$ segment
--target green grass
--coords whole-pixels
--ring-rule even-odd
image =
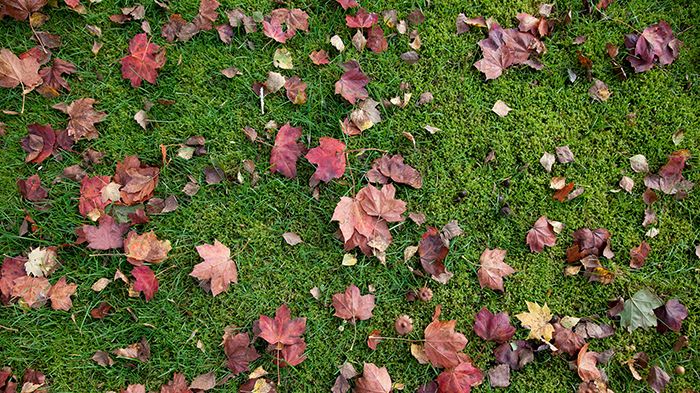
[[[472,65],[481,56],[476,43],[485,36],[478,28],[458,37],[453,31],[456,14],[494,16],[505,28],[514,26],[516,12],[536,13],[537,2],[505,0],[467,2],[454,0],[366,2],[372,12],[396,8],[401,18],[419,6],[427,18],[418,28],[423,43],[418,64],[406,65],[398,56],[408,50],[408,36],[391,36],[388,53],[356,52],[348,43],[353,33],[344,26],[344,12],[332,0],[294,1],[288,5],[305,9],[310,15],[310,33],[300,33],[286,44],[294,56],[295,69],[282,74],[300,76],[308,85],[308,103],[295,107],[282,95],[267,97],[264,116],[249,85],[265,79],[278,44],[258,33],[234,36],[232,45],[223,45],[214,31],[201,33],[188,43],[167,44],[158,34],[168,14],[149,2],[145,7],[158,44],[166,47],[168,59],[155,84],[134,89],[120,76],[119,61],[140,24],[115,25],[106,18],[131,2],[106,0],[88,7],[88,15],[46,7],[51,19],[42,29],[62,36],[64,45],[53,54],[77,65],[79,72],[68,78],[72,92],[52,101],[31,92],[23,116],[0,116],[8,131],[0,142],[1,253],[16,256],[35,246],[73,243],[74,229],[86,221],[77,213],[78,184],[68,181],[49,184],[66,166],[80,162],[80,154],[64,152],[39,166],[25,163],[20,141],[26,134],[26,125],[35,122],[65,127],[65,116],[50,105],[89,96],[101,101],[96,107],[108,113],[97,140],[80,142],[77,151],[90,147],[107,153],[104,163],[88,170],[90,174],[112,175],[116,161],[135,153],[152,166],[160,164],[159,144],[176,144],[193,135],[205,135],[209,154],[186,161],[176,158],[162,170],[156,196],[177,195],[180,209],[155,218],[146,227],[174,244],[169,259],[155,269],[162,286],[152,302],[127,297],[126,289],[115,284],[98,294],[89,288],[96,279],[131,269],[123,256],[94,256],[83,246],[63,248],[58,254],[63,266],[53,275],[79,283],[72,311],[25,310],[16,305],[0,308],[0,324],[16,331],[0,329],[0,363],[19,371],[29,366],[45,372],[55,393],[118,390],[130,383],[143,383],[154,391],[178,370],[189,378],[214,369],[220,379],[227,373],[220,340],[226,325],[249,326],[261,314],[271,315],[282,302],[290,305],[293,315],[307,317],[308,361],[282,372],[282,392],[329,391],[339,364],[370,362],[387,367],[394,381],[406,384],[407,392],[435,377],[438,371],[414,361],[405,342],[385,341],[373,352],[363,343],[374,328],[392,336],[394,318],[403,313],[413,316],[415,329],[410,338],[420,339],[437,303],[469,339],[466,351],[484,371],[493,363],[492,344],[477,338],[471,328],[475,313],[482,307],[514,314],[525,310],[525,301],[547,302],[556,315],[605,316],[607,300],[648,287],[664,298],[679,298],[691,311],[681,333],[690,336],[690,348],[674,353],[671,348],[679,334],[619,330],[612,338],[591,341],[592,350],[614,349],[617,355],[604,367],[614,391],[650,391],[645,383],[634,381],[623,362],[639,350],[670,373],[676,365],[685,365],[686,375],[674,376],[667,391],[687,391],[700,385],[698,343],[700,282],[694,248],[700,240],[700,199],[697,188],[682,202],[665,195],[657,204],[659,236],[649,240],[652,251],[645,267],[636,273],[628,269],[628,251],[644,239],[642,191],[643,177],[630,171],[628,157],[644,153],[655,171],[675,149],[689,148],[693,156],[684,175],[699,183],[700,67],[700,3],[650,0],[618,1],[608,9],[609,18],[581,14],[581,1],[562,2],[559,9],[573,8],[572,22],[545,39],[544,71],[516,68],[488,83]],[[435,227],[456,218],[466,233],[453,241],[446,265],[456,274],[447,286],[413,276],[403,262],[403,248],[417,243],[423,229],[408,221],[395,227],[386,265],[360,255],[355,267],[342,267],[343,246],[333,235],[338,225],[329,220],[339,197],[357,192],[376,152],[350,157],[346,176],[321,188],[319,201],[312,199],[307,183],[313,166],[301,159],[297,180],[268,174],[269,147],[248,143],[241,129],[249,125],[261,132],[268,120],[302,126],[305,140],[327,135],[347,141],[348,149],[375,148],[401,154],[425,176],[421,190],[398,186],[398,197],[408,203],[409,211],[423,211]],[[372,80],[368,88],[375,100],[400,95],[399,84],[408,81],[415,96],[431,90],[436,101],[424,106],[381,110],[384,121],[358,137],[344,138],[337,124],[352,108],[332,91],[343,61],[356,58]],[[606,41],[622,46],[624,35],[661,20],[666,20],[684,43],[679,59],[671,65],[617,81],[605,53]],[[609,228],[616,257],[605,264],[621,273],[611,285],[604,286],[561,275],[571,231],[581,227]],[[193,246],[218,239],[231,248],[238,264],[240,283],[215,299],[203,292],[188,274],[199,259]],[[513,376],[510,391],[573,391],[580,381],[564,359],[546,354]],[[357,324],[357,331],[332,316],[331,296],[353,282],[365,292],[374,285],[377,305],[372,319]],[[577,158],[574,164],[556,165],[552,175],[564,176],[585,188],[585,194],[564,205],[552,200],[548,174],[537,163],[543,152],[568,143]],[[262,177],[257,187],[232,181],[204,187],[191,199],[180,192],[189,174],[203,181],[202,168],[217,164],[235,179],[244,159],[253,159]],[[518,271],[506,280],[504,295],[479,288],[476,276],[479,255],[486,247],[507,249],[506,261]],[[567,224],[555,247],[533,255],[524,244],[525,233],[541,214]],[[145,335],[151,343],[152,358],[144,365],[121,359],[111,368],[102,368],[89,359],[96,350],[112,350],[137,341]],[[51,209],[43,211],[20,199],[14,182],[38,172],[50,190]],[[607,103],[592,103],[587,93],[590,85],[577,65],[576,49],[592,58],[594,76],[608,83],[613,94]],[[1,44],[17,54],[33,46],[29,25],[6,19],[0,23]],[[149,114],[155,125],[145,132],[131,119],[146,101],[160,98],[176,100],[174,106],[155,105]],[[222,9],[269,12],[274,2],[222,1]],[[403,294],[426,283],[436,293],[431,303],[406,303]],[[88,23],[102,27],[104,47],[95,58],[90,51],[93,39],[84,27]],[[189,20],[198,12],[196,0],[174,1],[171,9]],[[2,90],[0,108],[19,110],[21,91]],[[88,312],[102,300],[116,307],[113,316],[93,321]],[[328,49],[333,64],[323,67],[313,66],[307,57],[311,50]],[[25,212],[35,219],[40,230],[22,237],[16,235]],[[622,175],[631,176],[637,184],[632,194],[611,193]],[[489,110],[498,98],[515,109],[503,119]],[[281,234],[296,231],[305,242],[293,248],[284,243]],[[340,55],[327,42],[337,32],[349,48]],[[218,71],[234,65],[244,74],[228,81]],[[670,136],[680,128],[686,131],[682,143],[675,147]],[[499,214],[501,196],[514,212],[509,218]],[[567,82],[567,67],[578,71],[579,79],[573,85]],[[215,392],[232,391],[245,377],[239,377]],[[269,355],[255,363],[275,373]],[[314,285],[322,289],[321,301],[314,300],[308,292]],[[443,130],[432,136],[422,129],[428,123]],[[497,160],[485,166],[483,159],[492,148]],[[417,148],[401,135],[404,130],[416,136]],[[469,195],[459,204],[452,199],[461,189]],[[589,38],[581,47],[571,43],[579,34]],[[519,327],[516,337],[525,339],[527,331]],[[475,391],[491,391],[487,382]]]

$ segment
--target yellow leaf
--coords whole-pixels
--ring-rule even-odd
[[[516,316],[524,327],[530,329],[530,333],[527,339],[539,339],[547,342],[551,341],[554,328],[549,322],[552,318],[552,315],[550,310],[546,303],[541,308],[537,303],[527,302],[528,312],[517,314]]]

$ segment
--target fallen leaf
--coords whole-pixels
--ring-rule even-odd
[[[642,241],[642,242],[639,246],[634,248],[630,250],[630,267],[634,269],[638,269],[642,267],[645,263],[649,253],[651,249],[649,245],[646,241]]]
[[[503,261],[506,255],[506,250],[496,248],[495,250],[487,249],[480,255],[480,267],[477,274],[481,288],[487,287],[497,291],[504,291],[503,281],[503,277],[515,273],[514,269]]]
[[[56,247],[35,247],[28,254],[26,263],[24,264],[24,268],[27,274],[36,277],[47,277],[57,269],[61,265],[57,258]]]
[[[293,232],[286,232],[282,235],[286,243],[292,246],[294,246],[298,244],[303,243],[303,241],[299,235]]]
[[[20,193],[26,200],[34,202],[43,200],[48,197],[48,191],[41,186],[41,181],[40,176],[36,174],[31,176],[26,179],[18,179],[17,183]]]
[[[107,115],[105,112],[98,112],[92,107],[97,101],[91,98],[83,98],[74,101],[69,104],[64,103],[60,103],[52,106],[53,108],[61,111],[69,116],[69,120],[66,129],[67,133],[76,141],[85,138],[90,140],[98,138],[99,134],[95,126],[96,123],[102,122]]]
[[[369,78],[361,71],[357,63],[351,64],[345,63],[344,65],[346,70],[341,77],[335,84],[335,94],[339,94],[349,102],[354,105],[357,100],[362,100],[368,98],[368,93],[365,87],[369,82]]]
[[[545,152],[542,157],[541,157],[539,162],[548,173],[550,173],[553,165],[555,161],[555,157],[552,153]]]
[[[143,265],[144,262],[155,263],[160,263],[167,258],[167,254],[171,249],[170,241],[166,240],[159,240],[153,231],[148,232],[140,235],[135,231],[131,230],[124,241],[124,251],[128,262],[135,266]]]
[[[372,363],[365,363],[363,367],[363,372],[361,377],[357,380],[354,392],[359,393],[389,393],[392,389],[392,382],[387,370],[385,367],[378,367]]]
[[[624,306],[620,315],[620,325],[626,328],[630,332],[638,328],[657,327],[657,318],[653,310],[663,305],[662,301],[648,289],[642,289],[637,292],[629,299],[624,302]]]
[[[537,253],[542,252],[545,246],[553,247],[556,242],[556,235],[553,230],[554,228],[545,216],[541,216],[534,224],[532,229],[529,230],[526,237],[526,243],[530,248],[531,252],[535,252]]]
[[[436,380],[438,384],[439,388],[438,392],[464,392],[469,393],[472,386],[475,386],[481,383],[483,379],[483,375],[481,370],[472,365],[472,363],[468,361],[464,361],[455,367],[444,371],[439,374]]]
[[[292,103],[296,105],[301,105],[307,102],[307,96],[306,92],[307,84],[304,82],[297,76],[292,77],[287,79],[285,83],[286,94],[288,98]]]
[[[51,66],[42,68],[39,72],[39,74],[42,78],[44,85],[56,90],[64,89],[70,92],[70,87],[63,77],[63,74],[74,74],[77,70],[76,66],[70,62],[55,58]]]
[[[147,302],[150,301],[158,290],[159,285],[158,281],[153,272],[149,267],[141,265],[133,268],[131,273],[135,280],[133,285],[133,289],[138,292],[143,292],[144,295]]]
[[[141,86],[143,80],[152,84],[156,84],[156,79],[158,75],[158,70],[164,66],[166,60],[165,55],[165,50],[156,44],[151,43],[149,39],[145,33],[139,33],[130,40],[129,47],[129,55],[121,58],[121,66],[122,78],[130,80],[132,87],[136,88]]]
[[[203,390],[204,391],[212,389],[216,386],[216,376],[215,372],[209,372],[198,376],[193,379],[189,387],[191,389]]]
[[[419,172],[414,168],[409,165],[404,163],[404,158],[400,155],[391,156],[385,155],[373,161],[372,168],[365,174],[370,182],[382,184],[386,184],[391,180],[398,183],[405,184],[418,189],[422,187],[422,178]]]
[[[449,246],[442,237],[439,231],[434,227],[428,227],[427,231],[423,234],[418,247],[418,251],[423,269],[430,274],[433,279],[445,285],[454,275],[446,269],[443,262],[449,251]]]
[[[335,310],[334,316],[354,323],[357,321],[366,320],[372,317],[372,311],[374,308],[374,295],[361,295],[358,287],[353,284],[347,287],[344,293],[338,293],[334,294],[332,304]]]
[[[487,373],[489,378],[489,382],[491,387],[502,387],[504,388],[510,386],[510,367],[506,364],[500,364],[489,369]]]
[[[312,189],[321,182],[328,182],[333,179],[341,178],[345,172],[346,166],[345,143],[330,137],[320,137],[318,146],[309,150],[305,157],[310,162],[317,165],[316,170],[308,182]]]
[[[213,297],[221,293],[227,291],[231,282],[238,283],[238,274],[235,262],[232,260],[229,248],[224,245],[216,239],[212,245],[206,244],[200,245],[196,247],[197,252],[204,261],[194,266],[190,276],[200,279],[200,283],[206,283],[208,288],[211,290]]]
[[[500,312],[496,314],[491,313],[485,306],[475,315],[474,331],[478,336],[488,341],[494,341],[498,343],[502,343],[511,339],[515,332],[515,328],[511,324],[508,314],[504,312]]]
[[[563,327],[560,323],[555,323],[554,326],[555,330],[553,335],[554,341],[554,346],[559,350],[566,353],[570,356],[573,356],[577,354],[585,343],[584,339],[569,328]]]
[[[588,91],[590,97],[597,101],[604,102],[608,100],[611,95],[610,91],[607,84],[598,79],[594,79],[594,83],[592,87]]]
[[[498,115],[498,116],[503,117],[507,116],[508,114],[512,109],[504,102],[500,100],[497,100],[493,106],[492,111]]]
[[[623,176],[619,183],[619,186],[624,190],[629,193],[631,193],[634,186],[634,182],[631,178],[627,176]]]
[[[14,88],[21,85],[25,91],[29,91],[38,86],[43,82],[39,72],[40,63],[33,57],[27,57],[20,59],[8,49],[2,48],[0,51],[0,87],[9,88]],[[17,14],[14,9],[8,2],[3,2],[5,13],[11,16]],[[46,3],[46,1],[40,0],[18,0],[17,5],[24,3],[31,4],[35,1],[39,3]]]
[[[106,367],[110,367],[114,364],[114,360],[111,358],[107,352],[98,350],[94,354],[91,359],[97,363],[98,365]]]
[[[112,353],[117,356],[141,361],[142,362],[147,362],[149,359],[151,354],[150,350],[150,346],[146,338],[147,337],[142,337],[140,341],[136,343],[131,344],[127,347],[114,350]]]
[[[587,382],[599,380],[603,377],[600,371],[596,366],[598,362],[597,357],[595,352],[587,352],[589,343],[585,343],[582,347],[578,354],[576,364],[578,374],[582,381]]]
[[[285,69],[293,69],[293,66],[291,53],[288,49],[284,48],[279,48],[275,50],[273,57],[273,65],[278,68]]]
[[[654,313],[660,323],[657,324],[657,332],[664,333],[670,330],[676,332],[680,332],[682,324],[682,321],[688,317],[688,310],[678,299],[671,299],[666,304],[654,309]]]
[[[665,371],[656,365],[651,367],[648,374],[647,381],[652,390],[656,393],[660,393],[664,391],[666,386],[671,379],[669,375]]]
[[[426,327],[424,332],[425,338],[424,348],[426,356],[432,365],[436,367],[450,368],[457,367],[462,361],[463,354],[460,352],[466,347],[467,339],[462,333],[455,332],[456,320],[443,321],[439,321],[440,307],[438,306],[433,316],[433,321]]]
[[[552,315],[550,310],[546,303],[542,306],[536,303],[526,301],[528,312],[524,312],[516,315],[516,318],[518,318],[523,326],[530,330],[528,337],[528,339],[535,339],[547,342],[551,341],[554,328],[549,322],[552,318]]]
[[[296,177],[296,166],[298,158],[303,154],[306,149],[303,144],[296,141],[301,137],[302,131],[301,127],[293,127],[288,123],[281,127],[275,139],[275,144],[272,150],[270,159],[271,169],[272,173],[278,172],[286,177],[291,178]]]
[[[52,286],[47,295],[51,301],[51,306],[53,310],[58,310],[69,311],[72,306],[72,302],[70,298],[75,292],[77,289],[78,285],[74,283],[68,284],[65,277],[61,277],[58,282],[57,282]]]
[[[560,146],[555,148],[556,152],[557,160],[560,163],[564,164],[574,162],[574,155],[571,151],[568,145],[564,146]]]
[[[38,164],[42,162],[52,154],[57,146],[57,135],[56,133],[49,124],[43,125],[34,123],[27,126],[29,135],[21,140],[21,147],[28,153],[25,162],[30,162]]]
[[[36,309],[42,307],[48,299],[51,285],[45,277],[20,276],[14,280],[11,290],[11,297],[20,297],[28,307]]]
[[[500,344],[494,351],[494,355],[497,362],[499,363],[508,365],[512,370],[520,370],[527,364],[535,360],[532,346],[527,341],[519,340],[514,342]]]
[[[243,332],[235,334],[235,335],[228,331],[226,331],[223,337],[223,345],[227,360],[227,366],[233,373],[235,375],[249,370],[249,364],[259,358],[258,353],[252,345],[248,334]]]
[[[83,225],[82,230],[88,243],[88,248],[99,250],[119,249],[123,247],[124,242],[123,237],[129,229],[129,224],[118,224],[110,215],[104,215],[97,221],[99,222],[98,226],[88,225]]]
[[[477,42],[483,53],[483,58],[475,63],[474,66],[485,75],[486,79],[496,79],[502,74],[505,69],[514,65],[525,64],[535,69],[540,69],[544,66],[532,56],[544,53],[545,49],[544,44],[532,34],[521,32],[516,29],[503,29],[495,22],[490,25],[489,29],[488,38]]]
[[[670,26],[662,20],[657,23],[645,28],[641,34],[629,34],[625,36],[625,45],[629,52],[627,58],[636,73],[647,71],[653,67],[658,62],[659,65],[667,65],[673,63],[678,56],[681,43],[674,35]]]

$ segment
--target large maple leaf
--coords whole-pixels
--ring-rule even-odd
[[[515,328],[511,324],[508,314],[504,312],[500,312],[496,314],[491,313],[485,306],[475,316],[474,330],[477,335],[485,340],[501,343],[505,342],[511,339],[515,332]]]
[[[674,35],[670,26],[663,20],[658,23],[645,28],[642,34],[630,34],[625,36],[625,45],[629,52],[627,59],[637,73],[646,71],[652,68],[657,60],[660,65],[667,65],[672,63],[678,56],[681,43]]]
[[[52,286],[47,295],[51,301],[51,306],[53,310],[58,310],[69,311],[72,306],[72,302],[70,298],[75,292],[77,289],[77,284],[73,283],[69,284],[66,281],[66,277],[61,277],[58,282],[57,282]]]
[[[481,254],[480,261],[481,265],[477,273],[481,288],[487,287],[499,291],[504,291],[503,281],[503,277],[514,273],[516,271],[510,266],[503,262],[507,250],[497,249],[487,249]]]
[[[540,69],[544,66],[530,55],[543,53],[545,50],[544,44],[531,34],[518,31],[518,29],[503,29],[496,23],[492,23],[487,38],[478,42],[483,54],[483,59],[477,61],[474,65],[478,70],[485,74],[486,80],[498,78],[503,72],[507,68],[514,65],[525,64],[536,69]]]
[[[39,308],[44,305],[49,297],[49,292],[51,288],[51,285],[45,277],[40,277],[22,276],[15,279],[13,283],[11,295],[14,297],[20,297],[26,304],[29,308]]]
[[[469,361],[465,361],[453,368],[444,371],[437,377],[438,389],[438,393],[469,393],[472,386],[479,384],[483,379],[483,373]]]
[[[655,309],[663,305],[663,303],[656,294],[645,288],[638,291],[629,299],[624,302],[624,307],[620,315],[620,325],[631,332],[638,328],[657,327],[657,318],[654,312]]]
[[[0,51],[0,87],[9,88],[14,88],[22,84],[25,91],[29,91],[42,83],[42,79],[39,73],[39,69],[40,65],[36,59],[32,57],[19,58],[8,49],[2,48]]]
[[[357,380],[354,392],[359,393],[389,393],[392,389],[392,382],[387,370],[386,367],[378,367],[372,363],[365,363],[363,367],[363,372],[361,377]]]
[[[123,240],[124,234],[128,231],[129,225],[125,224],[116,223],[114,219],[108,215],[103,215],[98,222],[98,226],[87,225],[83,225],[82,230],[88,243],[88,248],[99,250],[119,249],[123,247],[124,242]]]
[[[362,100],[369,97],[368,93],[365,87],[369,82],[369,78],[360,70],[359,65],[355,62],[349,62],[344,65],[345,71],[341,76],[341,77],[335,84],[335,94],[339,94],[349,102],[354,105],[357,100]]]
[[[372,311],[375,305],[374,302],[375,298],[373,294],[361,295],[359,288],[353,284],[347,287],[344,293],[337,293],[333,295],[332,304],[336,311],[334,315],[345,320],[355,323],[358,320],[366,320],[372,317]]]
[[[148,36],[144,33],[140,33],[133,37],[129,44],[129,55],[121,58],[121,66],[122,78],[130,80],[132,87],[140,87],[144,79],[152,84],[155,84],[159,69],[162,68],[166,61],[165,50],[153,43],[149,42]]]
[[[231,282],[237,283],[238,279],[238,274],[236,264],[231,258],[229,248],[224,245],[215,239],[213,245],[205,244],[196,247],[197,251],[204,261],[194,266],[190,276],[196,277],[202,282],[206,283],[211,290],[213,297],[227,290]]]
[[[16,20],[26,20],[32,13],[40,11],[47,3],[47,0],[2,0],[0,3],[0,11]]]
[[[153,231],[148,232],[140,235],[135,231],[130,231],[124,242],[124,251],[128,262],[136,266],[141,266],[144,262],[155,263],[160,263],[167,258],[167,254],[172,248],[169,240],[159,240]]]
[[[90,139],[96,139],[99,135],[98,131],[95,126],[95,124],[103,121],[106,116],[106,112],[97,112],[93,107],[97,100],[91,98],[84,98],[73,101],[69,104],[61,103],[54,105],[53,108],[61,111],[69,116],[69,121],[66,128],[68,135],[72,137],[75,141],[79,140],[83,138]]]
[[[457,366],[462,362],[464,355],[461,351],[465,348],[467,341],[466,337],[462,333],[455,332],[456,320],[440,321],[439,318],[441,310],[438,305],[433,316],[433,321],[426,327],[424,332],[425,338],[424,350],[427,358],[434,367],[452,368]]]
[[[131,272],[135,279],[133,286],[134,290],[139,292],[143,292],[145,297],[146,301],[150,301],[158,290],[159,284],[157,279],[153,271],[149,267],[145,266],[136,266]]]
[[[530,248],[531,252],[535,252],[537,253],[542,252],[545,246],[553,247],[556,242],[556,235],[553,230],[553,227],[545,216],[541,216],[534,224],[532,229],[529,230],[526,237],[526,243]]]
[[[115,170],[114,181],[122,186],[120,190],[121,201],[127,205],[132,205],[144,202],[151,198],[158,183],[159,177],[159,168],[142,165],[137,156],[126,156],[122,162],[118,162]]]
[[[297,164],[298,158],[304,153],[305,148],[302,143],[297,141],[302,135],[302,127],[292,127],[288,122],[279,129],[275,139],[275,143],[272,149],[270,158],[271,170],[272,173],[277,172],[288,178],[292,178],[296,177],[297,171]]]
[[[227,358],[227,366],[231,371],[235,375],[249,370],[249,363],[260,357],[254,347],[251,344],[250,339],[247,333],[241,332],[234,335],[229,331],[225,331],[223,338],[224,351]]]
[[[387,184],[381,190],[369,184],[358,192],[356,197],[360,202],[361,207],[368,215],[377,217],[389,222],[399,222],[404,220],[403,214],[406,210],[406,202],[395,198],[395,189],[393,185]]]
[[[270,344],[279,346],[299,344],[303,339],[301,337],[306,329],[306,318],[299,318],[291,319],[291,312],[286,304],[282,304],[276,311],[275,318],[271,318],[265,315],[261,315],[258,321],[258,325],[261,331],[259,336]]]
[[[24,162],[41,163],[53,153],[57,142],[57,137],[56,133],[49,124],[46,125],[36,124],[37,123],[28,125],[28,136],[21,140],[22,148],[28,153]]]
[[[317,165],[316,170],[308,182],[312,188],[319,184],[321,181],[328,182],[333,179],[341,178],[345,172],[346,166],[345,143],[330,137],[321,137],[319,140],[319,146],[309,150],[305,157],[310,162]]]

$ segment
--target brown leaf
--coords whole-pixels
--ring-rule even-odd
[[[553,247],[556,242],[556,235],[553,230],[553,227],[549,221],[545,216],[541,216],[534,224],[532,229],[529,230],[526,237],[526,243],[530,248],[531,252],[535,252],[537,253],[542,252],[545,246]]]
[[[49,297],[51,285],[45,277],[39,277],[21,276],[14,280],[11,290],[11,297],[21,297],[28,307],[33,308],[39,308],[45,304]]]
[[[461,351],[465,348],[467,341],[466,337],[462,333],[455,332],[456,320],[442,321],[438,320],[441,310],[438,305],[434,314],[432,322],[426,327],[424,332],[425,338],[424,350],[427,357],[433,366],[437,367],[450,368],[455,367],[461,363],[464,355]]]
[[[97,101],[91,98],[84,98],[71,102],[70,104],[60,103],[53,106],[54,109],[57,109],[69,116],[69,120],[66,129],[69,135],[76,141],[83,138],[90,139],[96,139],[99,135],[97,130],[95,124],[103,121],[106,116],[106,112],[98,112],[94,110],[93,106]]]
[[[17,179],[17,185],[22,196],[26,199],[34,202],[43,200],[48,197],[48,191],[41,186],[41,180],[39,175],[35,174],[26,179]]]
[[[335,316],[354,323],[359,320],[366,320],[371,318],[374,307],[374,295],[361,295],[358,287],[353,284],[347,287],[344,293],[338,293],[334,294],[332,304],[335,310],[334,316]]]
[[[131,230],[124,242],[124,251],[127,257],[127,261],[133,265],[140,266],[145,262],[152,263],[160,263],[167,258],[167,254],[171,249],[170,241],[166,240],[159,240],[153,231],[148,232],[140,235],[135,231]]]
[[[482,51],[484,57],[473,65],[486,76],[486,80],[498,78],[503,72],[507,68],[514,65],[525,64],[535,69],[540,69],[544,66],[531,56],[543,53],[545,50],[544,44],[532,34],[521,32],[516,29],[502,29],[495,21],[489,28],[489,35],[487,39],[481,40],[478,44]]]
[[[642,242],[639,246],[634,248],[630,250],[630,267],[634,269],[638,269],[642,267],[645,263],[647,257],[651,249],[649,245],[646,241],[642,241]]]
[[[0,87],[9,88],[14,88],[22,84],[24,91],[30,91],[42,83],[42,79],[39,73],[39,63],[36,58],[31,57],[19,58],[8,49],[2,48],[0,51]],[[5,7],[5,13],[12,9],[9,4],[4,3]],[[29,2],[35,0],[17,0],[18,2]]]
[[[92,356],[92,360],[96,362],[98,365],[106,367],[110,367],[114,364],[114,360],[110,357],[108,353],[104,351],[99,350],[95,352],[96,353]]]
[[[58,310],[69,311],[72,306],[72,302],[70,298],[75,292],[77,288],[77,283],[68,284],[65,277],[61,277],[58,282],[57,282],[52,286],[47,295],[51,301],[51,306],[53,310]]]
[[[216,376],[215,372],[210,372],[198,376],[193,379],[189,387],[191,389],[203,390],[204,391],[212,389],[216,386]]]
[[[363,367],[363,372],[361,377],[357,380],[354,392],[359,393],[389,393],[392,389],[392,382],[387,370],[385,367],[378,367],[372,363],[365,363]]]
[[[480,267],[477,273],[481,288],[487,287],[497,291],[504,291],[503,282],[503,277],[515,273],[514,269],[503,261],[506,255],[506,250],[496,248],[492,250],[487,249],[481,254],[480,261]]]
[[[117,356],[141,361],[142,362],[147,362],[149,359],[151,354],[150,351],[150,346],[146,338],[147,337],[142,337],[140,342],[134,343],[124,348],[117,349],[111,352]]]

